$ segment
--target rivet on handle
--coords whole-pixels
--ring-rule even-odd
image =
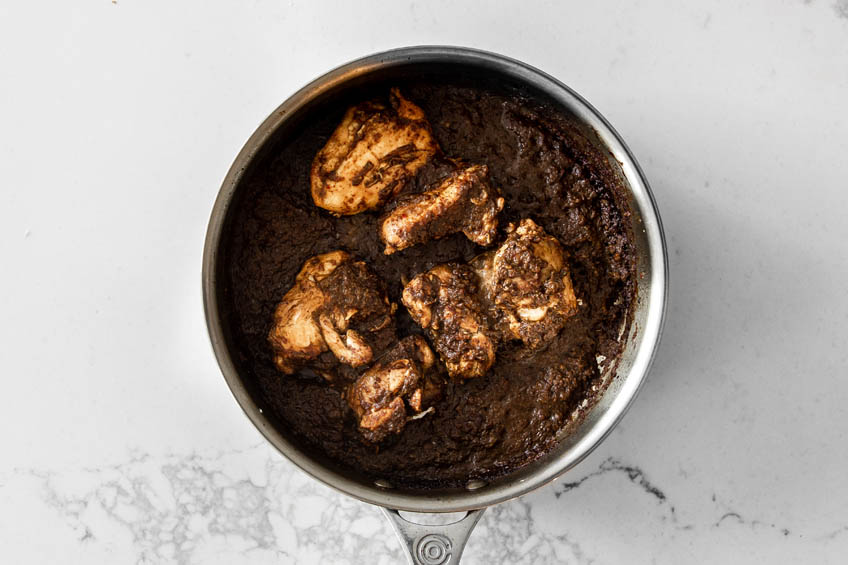
[[[415,543],[415,552],[416,556],[422,565],[444,565],[450,562],[452,545],[450,541],[447,537],[437,534],[427,534],[417,539]]]

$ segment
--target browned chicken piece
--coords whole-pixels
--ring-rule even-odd
[[[354,260],[351,255],[343,251],[334,251],[307,259],[296,278],[294,285],[284,296],[274,312],[274,322],[268,337],[278,369],[284,373],[291,374],[329,349],[340,362],[355,367],[369,363],[374,356],[374,348],[384,347],[394,339],[394,325],[392,315],[396,307],[388,299],[379,280],[363,262]]]
[[[577,311],[577,302],[561,244],[530,219],[524,219],[517,225],[509,225],[507,238],[497,249],[475,257],[469,265],[459,264],[439,265],[413,279],[404,288],[402,300],[414,321],[427,330],[450,375],[455,377],[468,378],[484,375],[494,362],[498,343],[515,339],[523,341],[529,348],[536,348],[554,337]]]
[[[471,165],[458,170],[442,181],[437,187],[422,193],[403,198],[395,208],[381,219],[380,236],[386,246],[385,255],[414,245],[462,231],[469,240],[487,247],[495,239],[498,223],[497,215],[504,206],[504,200],[488,180],[488,167],[484,165]]]
[[[331,352],[343,363],[355,367],[367,364],[396,339],[393,316],[397,306],[390,302],[379,278],[361,261],[349,261],[341,264],[333,272],[317,283],[325,298],[323,306],[316,311],[316,317],[324,339]]]
[[[431,128],[421,108],[403,97],[397,89],[391,89],[389,97],[390,106],[378,101],[366,102],[350,108],[326,144],[315,156],[311,171],[311,193],[316,205],[338,215],[350,215],[379,208],[400,190],[404,185],[438,150]]]
[[[487,307],[480,298],[478,276],[470,266],[462,264],[448,264],[437,266],[427,272],[418,275],[405,286],[401,298],[414,321],[427,331],[450,375],[459,378],[470,378],[482,376],[494,363],[496,346],[486,313]]]
[[[343,262],[350,260],[350,255],[342,251],[334,251],[310,258],[306,261],[297,275],[293,286],[288,291],[275,309],[274,320],[268,339],[274,353],[274,361],[279,370],[287,374],[293,373],[303,364],[321,354],[327,348],[320,329],[314,317],[317,310],[323,306],[325,298],[317,283],[331,273]]]
[[[377,443],[389,435],[400,431],[408,420],[416,419],[430,412],[428,408],[441,392],[441,383],[430,374],[435,364],[435,357],[422,336],[410,336],[400,341],[380,360],[359,377],[347,390],[346,399],[358,419],[360,431],[367,440]]]
[[[520,339],[527,345],[534,348],[554,337],[563,327],[566,320],[577,312],[577,303],[568,269],[564,262],[563,250],[557,239],[549,235],[531,219],[524,219],[516,226],[511,224],[507,229],[509,234],[500,248],[477,257],[471,262],[480,278],[482,291],[486,301],[492,304],[499,314],[499,328],[507,339]]]

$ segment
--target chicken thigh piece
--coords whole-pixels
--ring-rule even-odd
[[[484,165],[469,165],[456,171],[432,189],[402,199],[397,206],[380,220],[380,236],[385,245],[385,254],[391,254],[399,250],[453,233],[462,232],[471,241],[484,246],[491,245],[497,233],[498,220],[497,216],[504,206],[504,200],[488,180],[488,167]]]
[[[517,226],[513,224],[507,228],[509,235],[499,248],[476,257],[471,263],[478,275],[486,302],[491,303],[499,314],[500,328],[506,339],[519,339],[533,349],[551,339],[562,329],[566,320],[577,312],[577,303],[568,269],[565,264],[562,247],[557,239],[549,235],[531,219],[522,219]]]
[[[380,360],[359,377],[346,391],[346,400],[356,415],[361,433],[368,440],[377,444],[390,434],[399,433],[408,420],[420,418],[432,410],[428,408],[441,392],[442,384],[430,374],[435,364],[435,357],[422,336],[410,336],[400,341]]]
[[[457,378],[472,378],[482,376],[494,364],[496,347],[487,317],[485,304],[480,300],[478,276],[470,266],[462,264],[446,264],[437,266],[427,272],[418,275],[405,286],[402,295],[402,302],[407,308],[413,320],[428,332],[450,375]]]
[[[339,361],[356,368],[368,364],[391,343],[395,341],[394,314],[397,306],[390,302],[380,279],[361,261],[348,261],[341,264],[331,273],[317,283],[325,298],[323,305],[316,312],[315,317],[327,346]]]
[[[350,108],[323,148],[314,157],[311,172],[311,193],[316,205],[336,215],[350,215],[379,208],[400,190],[404,185],[438,150],[431,128],[421,108],[403,97],[397,89],[390,89],[389,106],[377,101],[366,102]]]
[[[291,374],[329,349],[340,362],[356,367],[369,363],[374,355],[373,349],[395,340],[392,314],[397,306],[390,303],[378,279],[363,262],[355,261],[351,255],[343,251],[334,251],[313,257],[307,260],[296,277],[294,284],[275,309],[273,324],[268,336],[277,368],[283,373]]]
[[[325,298],[317,283],[331,273],[342,263],[351,260],[350,255],[343,251],[335,251],[309,258],[296,276],[294,284],[286,293],[275,309],[272,328],[269,333],[268,339],[274,354],[274,363],[282,373],[291,374],[306,362],[316,357],[327,350],[320,328],[314,318],[315,312],[323,306]]]

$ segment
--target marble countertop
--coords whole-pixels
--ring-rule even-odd
[[[403,556],[379,509],[344,497],[307,478],[268,446],[241,413],[220,375],[206,337],[200,293],[200,256],[208,214],[223,176],[246,138],[273,108],[308,80],[358,55],[410,44],[459,44],[497,51],[533,64],[566,82],[596,105],[627,140],[652,183],[668,233],[671,291],[665,336],[648,383],[621,425],[588,459],[551,486],[487,511],[467,546],[463,563],[839,563],[848,555],[848,157],[848,0],[659,2],[399,2],[233,2],[101,0],[85,2],[5,2],[0,8],[0,157],[1,342],[5,373],[0,413],[0,561],[7,563],[255,564],[398,563]]]

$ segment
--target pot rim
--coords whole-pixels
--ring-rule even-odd
[[[465,47],[445,46],[416,46],[396,49],[363,57],[335,68],[298,90],[269,115],[246,142],[227,173],[212,209],[203,251],[202,272],[203,301],[208,332],[217,361],[231,391],[244,412],[261,433],[279,452],[311,477],[342,493],[375,505],[415,512],[456,512],[486,507],[523,495],[550,482],[583,460],[610,432],[624,415],[644,382],[654,358],[662,332],[667,300],[668,270],[666,245],[659,213],[647,180],[632,153],[615,130],[597,110],[570,88],[551,76],[525,63],[494,53]],[[486,488],[446,493],[441,491],[410,493],[363,484],[321,464],[304,453],[277,430],[250,396],[240,378],[227,346],[219,312],[216,273],[220,240],[231,201],[249,164],[278,128],[308,102],[343,83],[381,68],[439,62],[468,64],[508,75],[545,93],[568,108],[580,122],[592,128],[606,148],[618,162],[642,221],[649,257],[650,284],[644,321],[639,328],[640,341],[631,366],[616,394],[606,410],[580,439],[564,452],[548,459],[526,478]]]

